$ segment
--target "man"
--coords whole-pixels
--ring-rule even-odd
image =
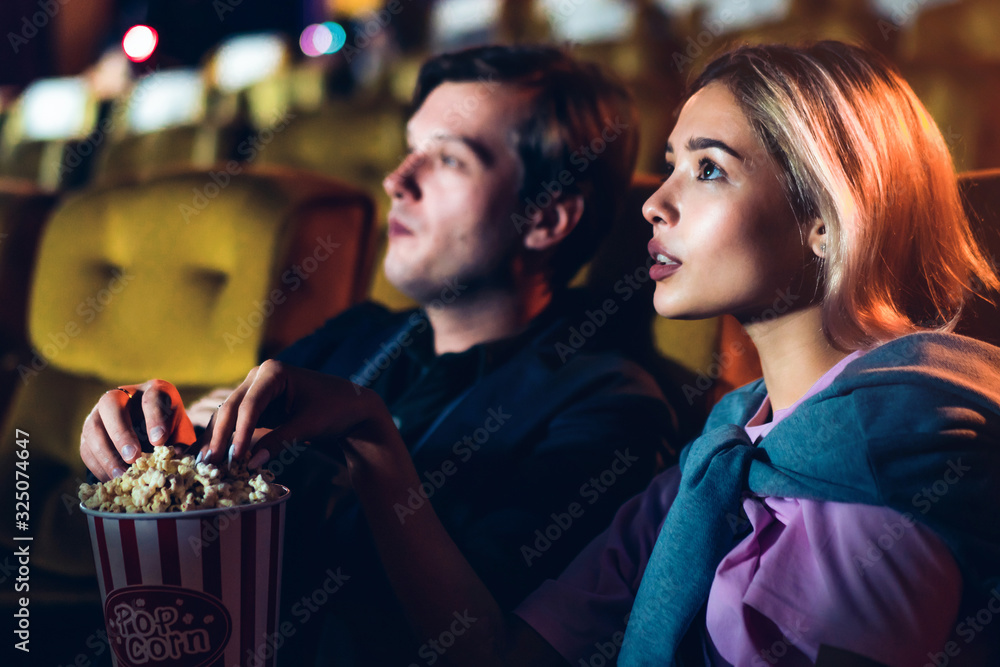
[[[512,606],[547,577],[552,577],[608,522],[623,501],[646,486],[672,427],[671,413],[651,377],[616,352],[586,344],[568,343],[587,309],[564,288],[609,229],[627,190],[637,148],[637,121],[628,94],[593,67],[580,64],[555,49],[540,47],[486,47],[434,57],[421,69],[407,130],[410,153],[383,184],[393,202],[388,217],[389,246],[383,270],[394,285],[424,306],[418,311],[396,313],[365,303],[335,318],[278,356],[282,362],[346,377],[377,392],[386,403],[423,479],[395,509],[401,523],[430,502],[455,541],[500,602]],[[295,628],[282,652],[297,665],[326,614],[325,649],[335,651],[337,664],[430,664],[436,649],[410,633],[385,577],[358,504],[350,492],[330,495],[338,465],[299,443],[289,443],[281,458],[281,477],[293,490],[286,554],[285,605],[281,616]],[[175,388],[156,380],[105,394],[84,425],[80,455],[101,479],[115,474],[137,457],[140,444],[129,418],[129,401],[140,403],[151,444],[188,443],[194,438]],[[337,593],[319,610],[309,597],[332,571],[339,574]]]

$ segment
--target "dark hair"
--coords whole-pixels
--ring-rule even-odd
[[[435,87],[446,82],[483,81],[533,90],[532,107],[516,129],[517,149],[525,171],[519,195],[526,211],[533,205],[543,208],[552,199],[545,185],[582,196],[586,205],[578,225],[556,249],[552,262],[552,286],[565,287],[583,264],[590,260],[619,213],[630,184],[638,149],[638,117],[632,98],[626,89],[595,64],[579,62],[558,48],[533,45],[479,47],[433,57],[421,67],[413,99],[413,110],[419,107]]]

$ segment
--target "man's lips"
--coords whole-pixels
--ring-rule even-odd
[[[390,238],[402,236],[412,236],[413,234],[412,230],[403,224],[397,219],[391,216],[388,221],[388,235]]]

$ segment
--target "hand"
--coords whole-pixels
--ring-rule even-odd
[[[141,453],[141,440],[136,432],[133,416],[145,426],[143,437],[152,445],[170,445],[187,446],[195,441],[195,434],[177,389],[166,381],[155,379],[139,385],[128,385],[105,392],[85,420],[81,434],[80,453],[84,464],[102,481],[119,476]]]
[[[209,451],[203,460],[219,463],[228,459],[240,458],[252,450],[251,464],[256,467],[261,465],[292,441],[328,436],[346,438],[345,449],[350,464],[351,454],[364,455],[353,446],[376,445],[403,445],[388,411],[377,394],[342,378],[290,366],[270,359],[251,371],[244,382],[234,391],[220,408],[204,437],[209,439]],[[261,435],[260,427],[274,429]]]

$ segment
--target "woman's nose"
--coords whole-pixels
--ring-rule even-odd
[[[666,183],[660,186],[646,201],[643,205],[642,210],[643,217],[651,224],[664,223],[676,223],[679,218],[679,211],[673,199]]]

